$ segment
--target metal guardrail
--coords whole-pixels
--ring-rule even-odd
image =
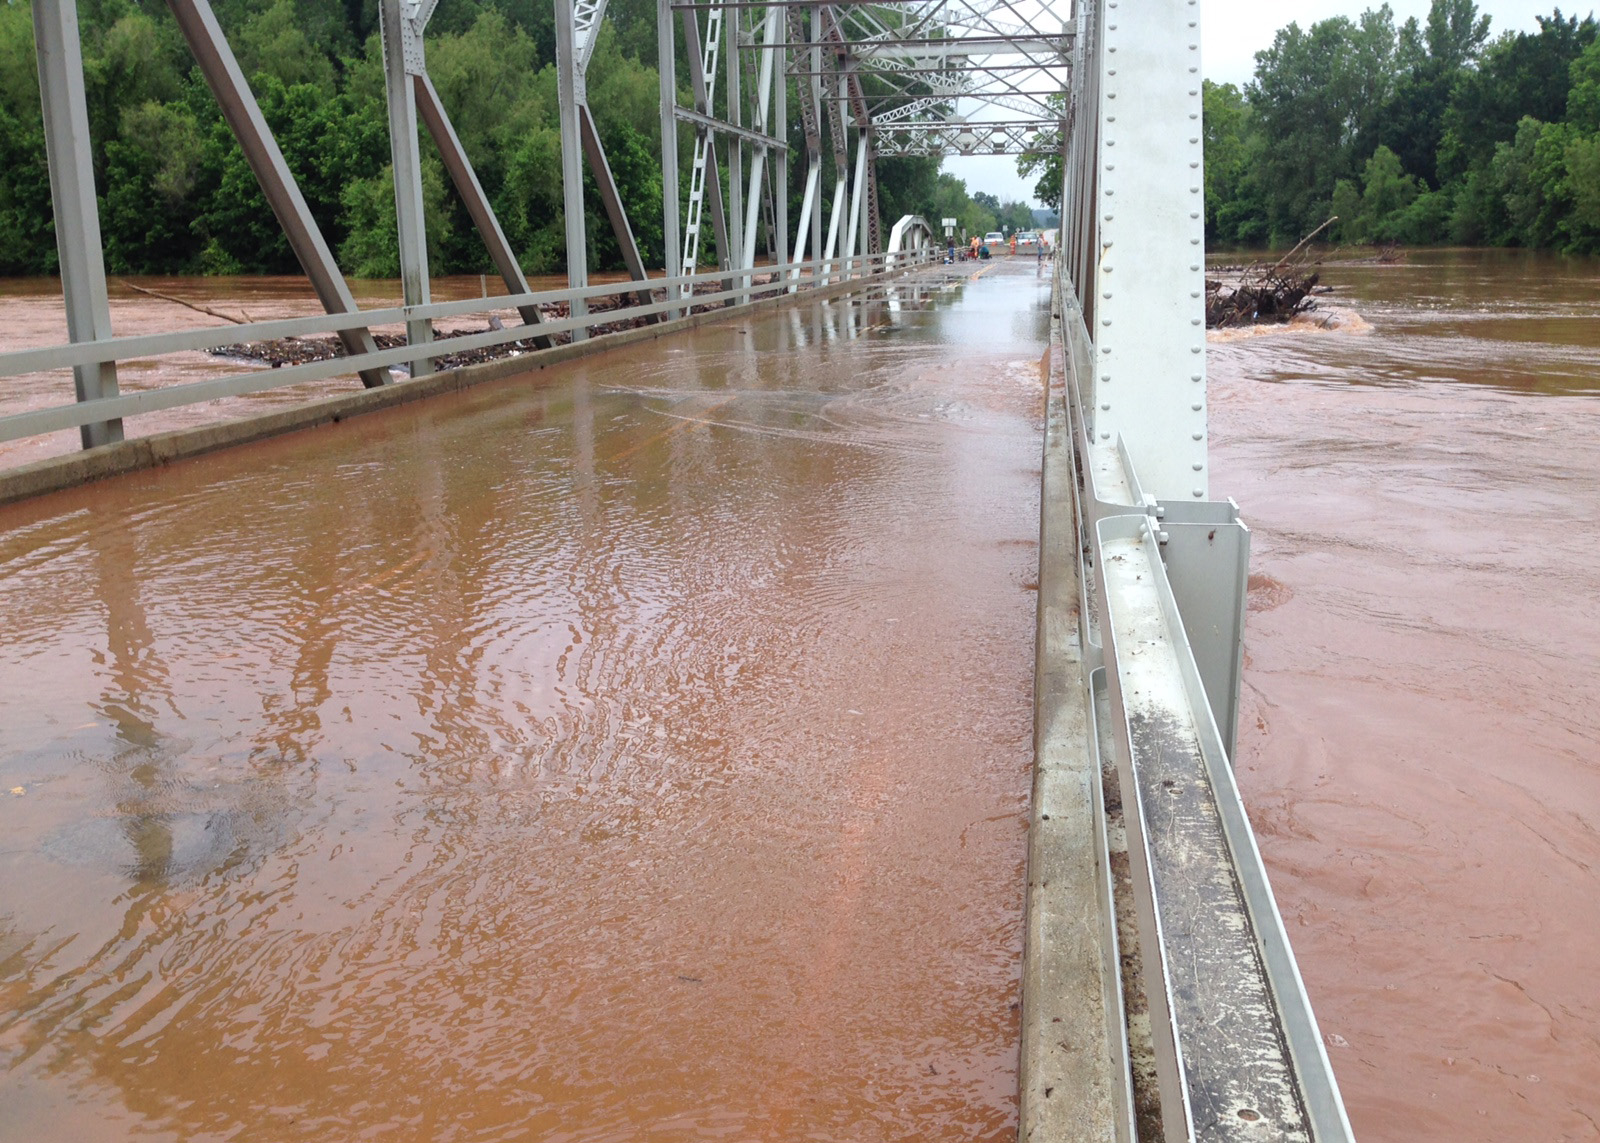
[[[1132,905],[1137,921],[1165,1143],[1267,1139],[1313,1143],[1351,1143],[1351,1127],[1230,764],[1239,675],[1249,536],[1232,501],[1162,500],[1145,492],[1125,441],[1090,432],[1092,410],[1085,405],[1094,345],[1070,284],[1059,276],[1055,295],[1065,340],[1065,400],[1079,465],[1081,623],[1110,701],[1109,725],[1102,727],[1115,757],[1128,843]]]
[[[417,323],[558,303],[586,302],[595,298],[616,297],[634,302],[609,310],[507,326],[498,329],[277,368],[263,368],[198,381],[92,399],[0,417],[0,441],[125,419],[147,413],[372,370],[383,370],[452,354],[566,333],[582,339],[593,327],[654,317],[673,317],[849,281],[865,282],[933,260],[929,250],[855,257],[847,271],[840,257],[761,268],[770,281],[755,283],[751,271],[716,271],[603,285],[257,322],[148,335],[109,338],[0,354],[0,378],[218,347],[229,344]],[[665,289],[666,300],[637,303],[636,297]],[[710,283],[720,288],[700,294],[693,290]]]

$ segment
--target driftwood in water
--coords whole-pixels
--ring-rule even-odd
[[[335,335],[310,335],[221,345],[208,351],[212,356],[257,362],[276,368],[298,365],[345,356],[345,348]],[[533,333],[525,339],[462,351],[452,351],[448,343],[453,339],[487,331],[464,329],[434,332],[438,351],[430,354],[438,369],[450,369],[533,351],[536,347]],[[616,297],[602,297],[589,300],[589,313],[598,319],[589,326],[595,336],[645,325],[652,317],[635,315],[607,322],[600,315],[622,307]],[[557,321],[570,317],[568,302],[543,303],[537,307],[545,321]],[[398,348],[408,344],[403,334],[375,333],[373,337],[379,351]],[[739,301],[736,297],[707,303],[695,302],[696,311],[734,306]],[[693,291],[697,295],[723,291],[722,280],[698,283]],[[773,274],[752,275],[752,285],[771,284]],[[490,314],[487,330],[505,329],[499,317]],[[652,292],[651,299],[658,303],[667,301],[665,289]],[[550,335],[558,344],[571,341],[570,332]]]
[[[1316,263],[1305,250],[1312,239],[1336,219],[1331,218],[1305,238],[1283,258],[1272,264],[1257,263],[1242,267],[1231,267],[1229,277],[1206,278],[1206,328],[1225,328],[1264,322],[1287,322],[1297,314],[1308,312],[1317,306],[1312,296],[1321,276],[1312,268]]]

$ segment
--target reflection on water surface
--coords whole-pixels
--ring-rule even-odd
[[[447,398],[0,510],[0,777],[5,828],[0,879],[0,1135],[32,1139],[488,1139],[1007,1138],[1015,1129],[1016,996],[1031,720],[1031,653],[1045,288],[1028,272],[734,321]]]

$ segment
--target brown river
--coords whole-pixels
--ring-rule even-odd
[[[1003,1140],[1014,1136],[1021,885],[1028,776],[1044,290],[1030,268],[999,266],[981,278],[714,326],[435,401],[6,509],[0,513],[0,1132],[5,1140]],[[1442,1143],[1600,1139],[1600,612],[1600,264],[1521,254],[1426,252],[1396,266],[1328,266],[1340,326],[1212,338],[1213,495],[1236,497],[1255,533],[1240,778],[1359,1139]],[[162,288],[262,319],[306,304],[290,284],[185,282]],[[6,349],[58,340],[47,295],[24,282],[8,287]],[[113,301],[119,333],[175,319],[132,294]],[[0,399],[3,412],[43,400],[32,380]],[[216,368],[197,357],[137,385]]]

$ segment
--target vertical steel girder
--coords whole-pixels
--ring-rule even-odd
[[[224,115],[288,241],[327,313],[355,313],[358,308],[341,272],[292,175],[233,54],[206,0],[168,0],[168,5]],[[350,355],[376,351],[376,346],[368,330],[358,329],[342,331],[339,337]],[[370,389],[390,382],[387,369],[361,370],[362,381]]]
[[[738,136],[731,136],[726,140],[727,186],[727,209],[726,222],[729,245],[724,264],[730,268],[738,267],[743,247],[743,148]],[[735,7],[731,11],[732,21],[724,20],[727,38],[724,52],[725,82],[724,104],[727,120],[735,126],[742,126],[741,61],[739,49],[741,8]]]
[[[1106,162],[1092,163],[1099,186],[1094,201],[1083,204],[1098,220],[1099,257],[1095,273],[1097,366],[1094,391],[1097,433],[1105,440],[1124,439],[1144,487],[1160,499],[1206,499],[1208,490],[1205,394],[1202,131],[1196,0],[1148,0],[1099,24],[1098,83],[1106,98],[1094,111]],[[1169,265],[1170,273],[1139,273],[1138,267]]]
[[[574,27],[573,0],[555,0],[555,18],[557,79],[561,143],[566,255],[568,286],[578,288],[588,285],[587,256],[579,115],[583,78],[577,66]],[[588,312],[585,299],[575,298],[570,302],[574,319]],[[571,334],[574,341],[586,339],[587,329],[578,326]]]
[[[97,341],[112,336],[87,115],[86,99],[75,0],[34,0],[32,10],[52,203],[69,338],[73,342]],[[76,366],[73,371],[78,402],[118,396],[118,379],[114,362]],[[124,439],[121,420],[109,420],[81,426],[80,435],[84,449]]]
[[[432,301],[426,239],[416,97],[411,77],[425,72],[420,34],[407,27],[401,0],[379,0],[379,10],[393,176],[396,204],[398,247],[404,305],[424,306]],[[419,319],[407,322],[407,344],[418,347],[432,341],[431,322]],[[414,377],[433,372],[432,359],[420,356],[409,363]]]
[[[674,261],[682,247],[679,192],[678,133],[675,112],[677,99],[676,78],[676,57],[671,0],[657,0],[657,21],[663,204],[664,264],[669,278],[673,277]],[[669,288],[669,297],[675,299],[681,295],[680,287],[674,285]],[[668,311],[668,317],[677,317],[677,311]]]
[[[607,0],[554,0],[557,47],[557,84],[562,141],[563,191],[569,285],[576,288],[588,285],[585,206],[583,190],[583,168],[585,161],[598,189],[617,243],[633,280],[648,281],[648,276],[586,97],[586,72],[596,44]],[[580,298],[572,301],[574,315],[586,312],[586,305]],[[649,300],[648,288],[637,295],[642,303]],[[586,334],[581,328],[573,332],[575,340]],[[669,137],[663,134],[664,150]]]

